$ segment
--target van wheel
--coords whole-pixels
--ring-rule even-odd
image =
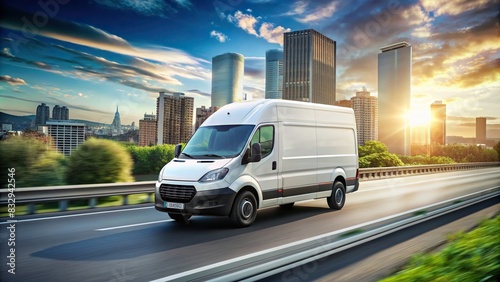
[[[192,215],[190,214],[180,214],[168,213],[169,217],[175,221],[179,223],[183,223],[188,224],[189,220],[190,219]]]
[[[278,205],[283,209],[289,209],[293,208],[294,204],[294,202],[290,203]]]
[[[339,181],[336,181],[333,186],[332,193],[333,194],[329,197],[327,199],[328,206],[332,209],[338,210],[342,209],[345,203],[346,194],[345,192],[345,188],[343,183]]]
[[[254,221],[256,217],[257,211],[257,202],[254,194],[249,191],[244,191],[239,193],[234,202],[229,218],[232,225],[236,227],[247,227],[251,225]]]

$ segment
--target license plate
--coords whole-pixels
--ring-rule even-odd
[[[184,204],[182,203],[166,202],[164,202],[164,206],[167,208],[176,209],[184,209]]]

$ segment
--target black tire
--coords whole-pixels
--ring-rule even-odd
[[[188,223],[190,218],[191,218],[191,214],[180,214],[168,213],[169,217],[175,221],[179,223],[183,223],[187,224]]]
[[[278,205],[281,207],[279,208],[286,209],[292,209],[294,205],[294,202],[290,203]]]
[[[346,195],[345,188],[343,183],[339,181],[336,181],[333,186],[332,191],[332,195],[329,197],[327,199],[328,206],[332,209],[338,210],[342,209],[345,203]]]
[[[257,213],[257,202],[254,194],[249,191],[243,191],[238,194],[235,200],[231,211],[229,217],[231,224],[236,227],[247,227],[251,225],[254,221],[256,217]]]

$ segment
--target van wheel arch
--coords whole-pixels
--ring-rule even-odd
[[[338,210],[342,209],[345,203],[346,197],[346,191],[345,180],[341,177],[337,177],[334,182],[332,189],[332,193],[331,196],[327,197],[327,201],[328,205],[331,209]]]
[[[244,187],[238,192],[232,205],[231,210],[229,214],[229,218],[232,225],[236,227],[247,227],[251,225],[254,221],[256,217],[259,202],[257,192],[251,187]],[[244,214],[248,212],[250,214]]]

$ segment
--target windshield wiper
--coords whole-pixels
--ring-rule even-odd
[[[194,157],[186,153],[182,152],[181,154],[182,154],[190,158],[194,159]]]
[[[202,156],[211,157],[216,157],[225,159],[225,157],[220,155],[214,154],[205,154]]]

